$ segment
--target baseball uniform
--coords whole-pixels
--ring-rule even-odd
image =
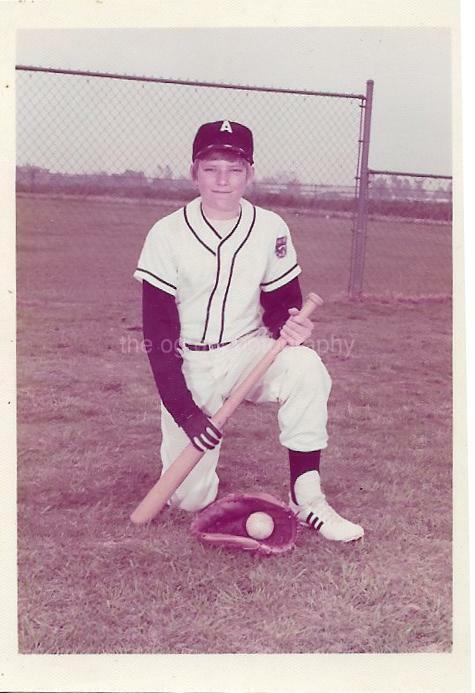
[[[221,237],[215,221],[213,227],[203,214],[199,197],[180,210],[157,222],[148,233],[134,276],[175,298],[181,328],[177,348],[182,360],[182,372],[195,403],[210,415],[214,414],[234,387],[273,344],[263,322],[262,294],[271,293],[295,280],[301,271],[287,225],[279,215],[251,204],[245,198],[241,202],[241,213],[227,235]],[[306,346],[283,350],[248,399],[257,402],[272,401],[281,403],[278,416],[281,444],[290,449],[301,451],[320,450],[327,445],[326,421],[327,415],[326,403],[330,390],[330,376],[317,354]],[[185,510],[197,510],[214,500],[218,486],[216,471],[219,454],[219,447],[207,452],[172,499]],[[165,470],[187,444],[186,434],[162,402],[162,462]],[[204,350],[193,348],[219,344],[224,346]]]
[[[225,120],[202,125],[194,138],[192,159],[200,196],[154,224],[147,235],[134,276],[142,282],[144,335],[154,378],[161,398],[162,464],[164,472],[190,441],[206,453],[171,498],[171,503],[190,512],[204,508],[216,498],[219,480],[217,473],[221,433],[209,420],[237,384],[270,348],[279,335],[297,330],[297,345],[283,349],[248,397],[251,402],[278,402],[279,441],[289,452],[291,483],[289,503],[301,522],[319,531],[326,538],[345,542],[362,537],[363,529],[343,518],[327,503],[320,484],[320,451],[327,446],[327,402],[331,387],[330,377],[317,352],[300,344],[312,326],[288,315],[292,308],[301,308],[302,297],[298,278],[301,271],[287,223],[277,214],[253,204],[243,196],[253,162],[253,140],[251,131],[241,124]]]

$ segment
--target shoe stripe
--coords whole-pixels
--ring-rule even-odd
[[[305,521],[309,526],[313,527],[316,531],[320,530],[324,523],[324,521],[319,518],[316,514],[311,511],[308,515]]]

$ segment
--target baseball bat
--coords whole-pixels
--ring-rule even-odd
[[[131,521],[137,525],[149,522],[159,513],[176,490],[189,474],[205,453],[196,449],[190,442],[158,480],[130,516]],[[275,343],[244,379],[232,392],[229,397],[211,419],[214,425],[222,429],[229,418],[246,396],[258,382],[277,356],[285,347],[287,343],[283,337],[279,337]],[[301,317],[309,317],[316,307],[323,304],[323,300],[315,293],[310,293],[299,313]]]

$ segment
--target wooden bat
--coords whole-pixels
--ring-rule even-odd
[[[137,525],[149,522],[159,513],[176,490],[189,474],[205,453],[196,449],[190,442],[154,485],[130,516],[131,521]],[[211,419],[214,425],[221,429],[239,405],[258,382],[280,352],[288,345],[284,337],[279,337],[275,343],[238,386],[233,391],[229,397]],[[316,307],[323,304],[323,300],[315,293],[310,293],[299,313],[301,317],[309,317]]]

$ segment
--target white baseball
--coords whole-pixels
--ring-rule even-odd
[[[248,516],[246,523],[246,530],[249,536],[255,539],[266,539],[271,536],[274,530],[274,522],[272,518],[269,514],[262,512],[255,512]]]

